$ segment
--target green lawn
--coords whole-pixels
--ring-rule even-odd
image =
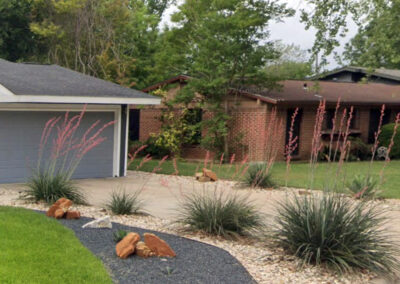
[[[82,245],[71,230],[65,228],[55,220],[33,211],[19,208],[5,207],[0,207],[0,283],[112,283],[108,274],[101,261],[94,256],[91,252]]]
[[[400,198],[400,160],[390,162],[385,171],[384,178],[384,183],[382,187],[383,192],[382,196],[386,198]],[[291,165],[291,171],[289,177],[288,185],[293,187],[306,188],[310,187],[310,167],[308,163],[300,162],[293,162]],[[316,169],[315,174],[315,180],[314,189],[321,189],[328,184],[332,184],[336,176],[335,172],[338,165],[334,164],[330,166],[326,163],[320,163]],[[344,164],[341,177],[339,183],[343,184],[343,180],[350,180],[355,174],[367,174],[370,162],[349,162]],[[179,175],[193,176],[197,168],[200,172],[203,166],[202,162],[197,163],[180,161],[178,163]],[[272,173],[272,177],[278,185],[285,185],[286,164],[282,162],[277,162],[274,166]],[[220,169],[219,165],[214,165],[213,169],[221,179],[231,179],[236,170],[236,166],[223,165]],[[162,170],[158,173],[170,174],[174,172],[172,161],[167,161],[161,166]],[[379,176],[384,162],[374,162],[371,169],[371,175]],[[152,160],[142,166],[140,170],[150,172],[158,164],[159,160]],[[141,160],[136,160],[131,164],[130,169],[135,170]]]

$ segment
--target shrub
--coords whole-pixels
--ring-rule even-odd
[[[267,171],[266,166],[265,164],[254,164],[249,167],[244,179],[245,184],[251,187],[270,188],[275,186],[275,185],[271,179],[271,174]]]
[[[379,137],[380,142],[380,146],[383,146],[388,147],[390,143],[393,133],[395,125],[394,123],[390,123],[392,124],[387,124],[382,127],[382,129],[381,133]],[[398,130],[394,138],[394,144],[392,148],[390,153],[390,157],[396,159],[400,158],[400,133]]]
[[[189,226],[190,230],[195,231],[201,231],[213,235],[228,237],[234,237],[246,235],[259,231],[263,226],[261,216],[256,208],[248,199],[248,197],[243,197],[232,193],[226,194],[214,192],[214,193],[207,192],[197,193],[185,197],[181,207],[181,215],[177,222]]]
[[[295,197],[291,200],[281,203],[278,209],[277,221],[278,227],[276,234],[279,243],[290,252],[302,259],[303,263],[320,264],[324,263],[340,272],[346,272],[356,269],[366,269],[381,274],[389,274],[393,272],[398,272],[398,262],[396,258],[398,247],[389,241],[390,237],[382,231],[382,226],[386,220],[383,216],[382,211],[378,212],[374,206],[364,202],[354,202],[334,194],[324,194],[322,198],[310,197]]]
[[[118,230],[113,233],[113,240],[117,243],[121,241],[127,234],[127,231],[123,230]]]
[[[53,175],[46,172],[36,172],[29,180],[27,184],[28,188],[25,194],[26,198],[32,199],[36,201],[44,201],[50,204],[53,203],[62,197],[67,198],[77,204],[86,204],[85,198],[73,181],[70,180],[67,176],[60,173]]]
[[[379,192],[378,187],[377,189],[378,183],[378,179],[377,179],[372,176],[358,175],[357,174],[349,184],[348,182],[347,189],[350,191],[355,194],[360,194],[359,198],[374,198]]]
[[[128,194],[124,189],[119,191],[113,191],[111,194],[111,200],[106,205],[107,209],[111,210],[113,214],[120,215],[125,215],[138,214],[141,210],[143,206],[143,201],[139,197],[141,191],[137,191],[132,194]]]
[[[350,150],[347,161],[363,161],[368,160],[372,157],[371,149],[370,145],[369,145],[365,143],[359,138],[350,137],[348,140],[352,143],[351,144]],[[324,161],[328,160],[329,156],[329,147],[328,145],[324,147],[323,148],[322,150],[319,154],[319,160]],[[339,158],[341,153],[340,149],[332,149],[331,152],[331,157],[330,157],[333,161],[334,155],[335,150],[336,152],[336,162]]]

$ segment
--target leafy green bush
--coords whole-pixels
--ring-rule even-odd
[[[27,183],[28,189],[25,194],[27,198],[32,199],[36,201],[44,201],[51,204],[63,197],[69,199],[77,204],[86,204],[85,198],[73,181],[68,178],[67,175],[60,173],[52,175],[46,172],[35,172],[32,176]]]
[[[153,158],[156,159],[160,159],[166,156],[166,155],[170,156],[171,154],[171,150],[163,146],[158,146],[155,142],[156,137],[149,137],[145,142],[135,141],[131,141],[129,147],[129,152],[132,154],[139,148],[144,145],[148,146],[137,154],[139,155],[137,156],[144,156],[149,155]]]
[[[372,176],[358,175],[357,174],[349,184],[348,182],[347,189],[349,190],[353,193],[355,194],[360,193],[360,198],[368,198],[368,199],[376,197],[379,192],[378,188],[378,179]]]
[[[111,194],[111,199],[106,205],[107,209],[111,210],[113,214],[120,215],[128,215],[135,214],[139,213],[142,209],[143,205],[143,201],[139,197],[141,191],[137,191],[133,194],[129,194],[124,190],[120,190],[118,191],[113,191]]]
[[[387,124],[382,127],[382,129],[381,133],[379,137],[380,142],[380,146],[383,146],[388,147],[392,138],[395,124],[391,123],[392,124]],[[391,150],[390,157],[396,159],[400,158],[400,129],[398,129],[396,134],[394,138],[394,144]]]
[[[390,237],[382,231],[382,226],[386,220],[383,216],[381,211],[376,210],[371,204],[364,202],[356,202],[334,194],[324,194],[322,198],[314,197],[296,197],[280,204],[276,220],[278,225],[276,236],[279,243],[290,252],[302,259],[304,263],[319,264],[325,263],[330,267],[341,272],[346,272],[356,269],[366,269],[381,274],[389,274],[400,271],[396,257],[399,247],[390,241]]]
[[[350,137],[349,140],[351,142],[350,151],[348,157],[348,161],[363,161],[368,160],[370,159],[372,155],[371,150],[371,146],[365,143],[358,137]],[[319,160],[323,161],[327,161],[329,156],[329,146],[325,146],[319,154]],[[336,160],[337,162],[339,158],[341,153],[340,149],[339,148],[336,152]],[[331,160],[333,160],[335,151],[335,149],[331,149]],[[335,148],[336,143],[333,143],[333,148]]]
[[[119,242],[128,234],[127,231],[123,230],[118,230],[113,233],[113,238],[114,242],[118,243]]]
[[[244,178],[244,180],[245,184],[251,187],[270,188],[275,186],[275,185],[271,178],[271,174],[267,172],[265,164],[254,164],[249,167],[249,168]]]
[[[179,223],[189,226],[190,230],[195,231],[202,231],[209,234],[227,237],[235,237],[255,233],[260,230],[263,226],[261,215],[253,204],[248,199],[248,197],[239,196],[232,193],[225,194],[214,191],[214,193],[206,192],[199,193],[199,192],[186,196],[181,206],[181,215],[178,220]]]

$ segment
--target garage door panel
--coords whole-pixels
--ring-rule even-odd
[[[64,116],[64,112],[47,112],[35,111],[31,112],[13,111],[0,111],[0,183],[15,182],[23,182],[27,180],[31,173],[31,169],[36,167],[40,140],[45,123],[52,117],[61,115]],[[113,175],[113,159],[114,129],[112,125],[103,131],[101,135],[107,139],[97,147],[93,149],[83,157],[76,171],[75,178],[109,177]],[[99,127],[108,122],[114,120],[114,112],[87,112],[84,117],[78,130],[75,137],[80,137],[95,121],[100,120]],[[50,154],[50,142],[45,149],[42,161],[46,161]],[[53,141],[54,137],[49,137],[49,142]],[[57,129],[53,129],[54,135]],[[71,113],[70,117],[76,114]]]

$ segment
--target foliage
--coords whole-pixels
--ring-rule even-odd
[[[274,86],[276,81],[272,82],[262,70],[268,61],[277,58],[279,52],[275,48],[272,42],[268,40],[268,22],[291,15],[293,11],[286,8],[286,4],[278,4],[278,1],[250,1],[238,0],[218,1],[212,0],[200,1],[186,0],[171,17],[173,25],[169,30],[165,30],[162,40],[164,47],[156,55],[156,70],[164,69],[174,73],[185,73],[194,77],[181,91],[179,95],[180,102],[190,103],[197,94],[202,94],[202,106],[214,114],[202,127],[207,128],[207,137],[202,144],[210,149],[220,152],[225,152],[225,156],[229,156],[229,146],[227,142],[227,132],[229,116],[227,106],[223,104],[224,99],[229,95],[232,88],[236,89],[249,84],[257,83],[266,86]]]
[[[111,194],[110,199],[106,206],[111,212],[117,215],[124,215],[139,214],[143,207],[143,202],[139,196],[142,191],[137,191],[132,194],[127,193],[125,190],[121,190],[117,191],[113,191]]]
[[[299,46],[293,45],[284,45],[279,42],[276,46],[277,49],[281,51],[281,55],[279,59],[270,64],[266,65],[266,73],[267,77],[272,78],[276,78],[276,80],[303,80],[308,76],[312,75],[313,71],[305,50],[302,50]]]
[[[114,242],[118,243],[119,242],[128,234],[127,231],[123,230],[118,230],[113,233],[113,238]]]
[[[382,127],[382,131],[379,138],[380,141],[382,146],[389,147],[394,130],[395,125],[396,124],[392,123],[391,124],[387,124]],[[394,143],[391,150],[390,155],[391,158],[395,158],[396,159],[400,158],[400,134],[397,132],[394,138]]]
[[[378,186],[380,181],[376,178],[372,176],[359,175],[355,175],[353,179],[352,179],[350,183],[348,183],[347,188],[349,190],[354,194],[360,194],[360,198],[366,199],[370,199],[376,197],[379,192]]]
[[[85,204],[86,202],[84,197],[80,190],[73,181],[64,174],[60,173],[55,174],[51,174],[48,172],[39,171],[41,172],[35,172],[30,178],[27,184],[28,189],[25,193],[27,198],[32,199],[36,201],[44,201],[51,204],[63,197],[67,198],[77,204]]]
[[[1,25],[0,32],[0,58],[12,61],[20,60],[21,61],[28,61],[35,55],[40,57],[42,53],[40,51],[40,45],[36,38],[35,34],[29,29],[31,8],[33,7],[33,1],[29,0],[0,0],[0,21]]]
[[[12,207],[0,207],[0,231],[8,237],[3,237],[0,243],[0,249],[1,253],[0,264],[1,269],[0,278],[0,283],[41,283],[45,284],[60,283],[113,283],[106,269],[99,258],[97,257],[78,240],[73,231],[63,226],[60,222],[48,218],[43,214],[30,210]],[[33,257],[27,257],[28,254]]]
[[[257,163],[259,164],[254,164],[249,167],[245,176],[245,184],[251,187],[270,188],[274,187],[275,185],[273,181],[271,179],[271,173],[267,171],[267,167],[265,164],[261,164]]]
[[[347,161],[365,161],[371,159],[372,154],[371,151],[371,146],[363,142],[360,138],[356,137],[355,138],[351,137],[348,139],[350,142],[350,149],[348,153],[348,156]],[[329,156],[329,146],[325,146],[321,152],[320,151],[320,155],[319,159],[323,161],[324,161],[328,160]],[[335,150],[333,150],[337,152],[337,157],[340,157],[341,153],[340,149]]]
[[[85,203],[84,197],[80,194],[78,189],[71,179],[84,156],[89,152],[102,143],[106,138],[100,136],[105,129],[114,124],[113,120],[96,129],[101,121],[99,120],[93,123],[87,130],[82,133],[80,127],[82,121],[86,110],[86,105],[81,112],[71,117],[68,111],[64,116],[56,116],[49,119],[44,126],[41,137],[38,154],[38,159],[36,167],[33,171],[28,183],[27,197],[31,197],[37,200],[43,200],[49,203],[53,202],[61,197],[65,197],[77,203]]]
[[[386,220],[382,212],[364,202],[358,202],[354,203],[350,200],[336,195],[329,195],[325,194],[321,197],[297,197],[280,204],[276,220],[278,224],[276,235],[279,243],[290,252],[301,258],[304,263],[319,264],[326,264],[330,267],[341,272],[346,272],[355,269],[366,269],[386,276],[398,271],[398,262],[396,258],[399,249],[389,241],[390,237],[380,228]]]
[[[30,59],[37,62],[57,64],[71,69],[118,83],[130,87],[134,85],[141,89],[149,84],[148,80],[154,61],[154,54],[158,47],[159,32],[157,27],[161,20],[162,15],[169,4],[169,0],[132,1],[128,0],[66,0],[62,1],[32,0],[18,0],[6,1],[0,1],[1,20],[5,25],[0,34],[0,54],[13,61]]]
[[[227,237],[235,237],[255,233],[260,230],[263,226],[261,215],[253,204],[249,201],[247,197],[240,196],[234,193],[229,193],[225,194],[222,192],[218,193],[216,190],[212,193],[208,192],[196,193],[186,196],[181,207],[181,215],[177,222],[190,226],[190,230],[197,231],[202,231],[208,234]]]

